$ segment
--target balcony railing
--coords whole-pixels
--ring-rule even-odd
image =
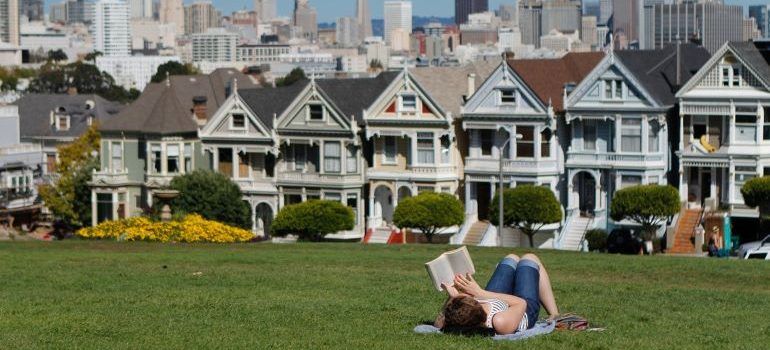
[[[101,181],[108,183],[121,183],[128,182],[128,171],[124,170],[119,172],[115,172],[108,170],[104,170],[102,171],[94,171],[92,178],[94,182]]]
[[[305,183],[332,184],[361,181],[361,174],[330,174],[310,173],[292,172],[284,171],[277,173],[277,180],[280,182]]]
[[[514,173],[521,172],[528,173],[532,172],[557,171],[558,167],[556,160],[546,159],[534,160],[536,159],[516,159],[518,160],[503,159],[503,172]],[[498,171],[500,166],[500,162],[499,159],[491,158],[470,158],[466,158],[465,166],[466,170],[475,170]]]
[[[568,152],[567,159],[567,164],[588,164],[601,166],[614,165],[646,165],[650,163],[663,163],[665,160],[663,154],[632,154],[610,153],[598,153],[576,152]]]
[[[263,178],[261,179],[233,179],[234,182],[238,184],[242,191],[247,191],[273,192],[278,192],[273,182],[273,178]]]

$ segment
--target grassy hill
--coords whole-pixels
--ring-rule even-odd
[[[0,349],[48,348],[240,348],[437,349],[514,348],[540,349],[717,348],[766,348],[770,339],[770,262],[663,257],[637,257],[538,251],[550,272],[561,311],[581,314],[608,330],[600,333],[558,333],[517,343],[497,342],[483,338],[412,334],[413,326],[433,318],[444,298],[430,286],[423,264],[449,247],[445,246],[414,245],[385,247],[354,244],[306,244],[192,245],[69,241],[48,243],[34,242],[0,242]],[[508,249],[470,248],[481,281],[486,281],[498,259],[508,253]]]

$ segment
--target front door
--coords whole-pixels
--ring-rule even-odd
[[[476,193],[477,197],[478,213],[478,220],[489,220],[489,216],[491,196],[491,183],[476,183],[476,187],[477,189]]]
[[[579,195],[580,199],[579,203],[579,207],[581,214],[588,215],[593,215],[594,213],[596,202],[596,182],[592,176],[586,173],[581,173],[579,180]]]
[[[703,204],[705,200],[711,196],[711,189],[712,175],[710,171],[702,171],[701,176],[701,180],[700,187],[701,191],[700,200],[701,204]]]

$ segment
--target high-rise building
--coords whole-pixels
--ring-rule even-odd
[[[357,0],[356,6],[357,20],[360,26],[359,33],[359,37],[364,38],[369,37],[373,35],[372,30],[372,24],[368,4],[368,0]]]
[[[20,10],[20,14],[27,17],[29,21],[43,21],[45,16],[44,9],[44,0],[19,0]]]
[[[593,16],[583,16],[582,19],[582,24],[580,33],[581,41],[585,44],[591,46],[597,45],[597,17]]]
[[[55,3],[50,5],[49,12],[49,21],[54,22],[58,22],[63,23],[67,21],[66,2],[59,3]]]
[[[69,0],[65,3],[66,11],[66,20],[68,24],[75,23],[90,23],[91,21],[87,14],[93,12],[93,3],[85,0]]]
[[[361,43],[361,34],[359,31],[361,27],[357,18],[347,17],[340,17],[336,23],[336,42],[345,47],[349,47],[356,46]]]
[[[203,33],[197,33],[192,35],[192,58],[193,62],[210,62],[214,63],[225,62],[235,62],[236,58],[236,48],[238,40],[238,34],[229,32],[223,28],[210,28]]]
[[[580,30],[581,26],[581,12],[582,5],[580,0],[548,0],[542,2],[542,12],[541,33],[548,33],[555,28],[561,32],[567,32]]]
[[[211,1],[198,1],[190,5],[184,7],[185,21],[185,34],[205,33],[210,28],[219,27],[221,20],[221,13],[212,5]]]
[[[717,2],[704,2],[698,3],[688,2],[673,4],[657,4],[652,7],[652,15],[654,20],[648,22],[653,28],[645,28],[645,32],[653,33],[654,39],[654,48],[661,48],[668,44],[679,42],[698,42],[713,54],[727,41],[743,41],[743,7],[738,5],[727,5]]]
[[[467,23],[469,15],[474,13],[485,12],[489,11],[488,0],[455,0],[455,23],[458,25]]]
[[[513,27],[518,26],[518,7],[514,5],[508,4],[501,4],[497,14],[501,21],[504,26]]]
[[[130,15],[132,19],[145,18],[153,18],[153,0],[129,0],[128,3],[130,10]]]
[[[130,13],[128,5],[125,1],[119,0],[98,0],[90,8],[92,12],[86,15],[91,19],[90,31],[93,36],[94,42],[94,50],[101,52],[106,56],[131,56],[131,47],[129,19]]]
[[[770,4],[766,5],[755,5],[749,6],[749,17],[754,18],[757,26],[763,38],[770,38]]]
[[[640,26],[642,22],[642,12],[643,0],[613,0],[613,31],[615,39],[615,46],[621,49],[625,49],[632,45],[639,42]]]
[[[307,0],[295,0],[295,6],[293,20],[293,24],[297,29],[296,37],[308,39],[310,41],[315,41],[318,37],[317,14],[316,10],[309,5]]]
[[[271,21],[277,17],[276,0],[254,0],[254,8],[259,16],[260,22],[267,23]]]
[[[599,12],[598,23],[602,25],[606,25],[613,13],[613,0],[599,0]]]
[[[518,9],[519,15],[519,25],[521,33],[522,44],[529,45],[533,45],[538,48],[540,44],[540,37],[542,36],[541,21],[542,8],[529,2],[521,1]]]
[[[160,0],[159,17],[159,21],[164,24],[174,24],[177,34],[185,33],[185,12],[183,2],[183,0]]]
[[[389,0],[384,2],[384,38],[387,44],[391,44],[395,41],[403,44],[405,41],[408,48],[409,39],[408,38],[412,31],[412,5],[411,1],[397,0]],[[398,38],[393,37],[398,36]]]
[[[9,43],[16,46],[20,45],[19,27],[20,29],[19,18],[19,13],[18,0],[0,0],[0,42]]]

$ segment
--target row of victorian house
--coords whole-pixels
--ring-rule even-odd
[[[638,184],[670,184],[679,188],[684,212],[694,207],[725,211],[732,218],[757,218],[757,212],[744,206],[739,189],[749,178],[770,174],[770,54],[766,44],[758,43],[726,43],[712,58],[705,49],[687,43],[658,50],[599,53],[571,53],[559,59],[507,60],[474,63],[463,67],[420,68],[384,73],[372,78],[303,80],[285,88],[265,88],[255,85],[250,78],[234,70],[219,70],[207,76],[173,76],[165,82],[149,85],[137,101],[101,122],[101,169],[93,175],[93,223],[141,214],[153,201],[153,192],[167,186],[173,177],[199,169],[214,169],[238,183],[252,211],[253,231],[268,236],[272,219],[283,206],[311,199],[339,200],[356,212],[356,229],[329,236],[340,239],[358,239],[371,232],[371,240],[385,240],[394,229],[391,224],[398,201],[427,190],[455,194],[466,203],[466,223],[446,230],[454,243],[519,245],[519,234],[506,229],[498,243],[495,225],[488,223],[491,199],[500,181],[506,186],[533,185],[549,187],[564,205],[564,222],[546,227],[536,243],[543,247],[577,249],[585,230],[630,224],[609,220],[608,209],[615,190]],[[56,110],[52,111],[50,129],[61,125]]]

